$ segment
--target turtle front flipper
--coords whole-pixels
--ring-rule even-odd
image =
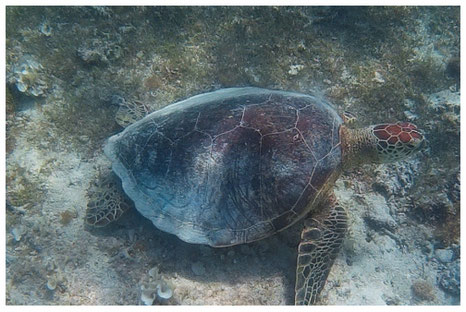
[[[132,202],[125,194],[122,189],[120,180],[114,172],[110,170],[105,170],[104,172],[100,172],[96,178],[91,184],[87,191],[88,202],[86,211],[85,222],[89,225],[99,227],[104,226],[118,219],[132,206]]]
[[[304,228],[301,234],[301,241],[298,247],[298,251],[295,292],[295,305],[309,305],[315,303],[326,281],[331,268],[342,244],[347,228],[347,214],[344,208],[338,204],[333,194],[327,203],[327,207],[318,215],[306,220]]]

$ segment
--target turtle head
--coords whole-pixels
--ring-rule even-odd
[[[414,124],[407,122],[398,122],[396,123],[381,124],[373,126],[371,130],[372,134],[375,138],[377,152],[380,162],[393,162],[405,158],[419,150],[423,144],[425,138]]]
[[[353,166],[357,164],[370,162],[381,163],[393,162],[404,158],[416,152],[422,147],[424,140],[422,133],[414,124],[407,122],[399,122],[395,123],[390,123],[374,125],[360,129],[352,129],[342,126],[341,132],[344,158],[344,164],[347,166]]]

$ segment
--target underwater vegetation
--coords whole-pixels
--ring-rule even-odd
[[[358,267],[362,260],[357,241],[381,246],[384,239],[423,263],[426,276],[414,274],[404,290],[374,304],[454,304],[459,302],[460,282],[460,180],[459,176],[460,136],[460,11],[458,7],[69,7],[6,7],[6,201],[7,253],[6,303],[14,304],[291,304],[294,279],[296,233],[284,234],[248,249],[215,250],[181,244],[130,213],[128,218],[107,231],[90,231],[84,227],[87,188],[98,170],[107,165],[100,149],[105,140],[139,118],[172,102],[205,92],[227,87],[252,86],[309,93],[321,92],[341,111],[349,111],[357,116],[356,125],[401,120],[413,122],[425,131],[426,147],[413,159],[384,167],[369,166],[346,173],[339,188],[357,193],[347,201],[363,207],[368,215],[355,219],[354,241],[337,264],[342,271],[324,292],[329,304],[358,296],[343,276],[344,272]],[[387,210],[383,214],[369,210],[373,202]],[[191,256],[195,258],[191,263],[180,260]],[[379,251],[389,255],[389,248]],[[275,256],[278,248],[285,251]]]

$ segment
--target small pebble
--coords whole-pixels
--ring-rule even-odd
[[[300,70],[302,70],[304,67],[305,66],[300,64],[298,65],[290,65],[290,70],[289,68],[288,74],[293,75],[291,76],[296,76]]]
[[[418,119],[418,115],[415,114],[408,110],[407,110],[403,112],[405,113],[404,114],[407,119],[411,121]]]
[[[53,291],[54,290],[55,290],[57,286],[57,282],[55,278],[52,277],[48,279],[47,284],[48,285],[46,285],[48,289]]]
[[[194,262],[191,267],[194,274],[198,276],[204,275],[205,273],[205,269],[204,265],[200,262]]]
[[[440,262],[447,263],[451,262],[453,257],[453,251],[449,249],[439,249],[435,250],[435,255],[436,257]]]
[[[13,235],[14,240],[18,242],[19,240],[20,242],[23,232],[21,227],[16,227],[11,230],[11,234]]]
[[[374,78],[372,80],[379,83],[385,83],[385,81],[381,73],[377,72],[374,73]]]

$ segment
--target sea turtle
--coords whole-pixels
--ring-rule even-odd
[[[331,188],[343,169],[363,163],[396,161],[418,151],[424,138],[416,126],[407,122],[387,123],[354,130],[344,124],[345,114],[342,118],[323,97],[296,93],[247,87],[223,89],[195,96],[165,107],[128,126],[124,131],[109,138],[104,148],[105,153],[112,163],[112,169],[121,180],[125,195],[120,193],[117,179],[109,177],[101,179],[100,192],[90,192],[87,219],[90,224],[103,225],[119,217],[127,207],[124,197],[128,195],[139,212],[161,230],[174,234],[186,242],[221,247],[252,242],[265,238],[289,227],[299,220],[306,218],[298,248],[295,295],[295,305],[314,304],[323,287],[344,238],[347,227],[347,216],[344,208],[338,203]]]

